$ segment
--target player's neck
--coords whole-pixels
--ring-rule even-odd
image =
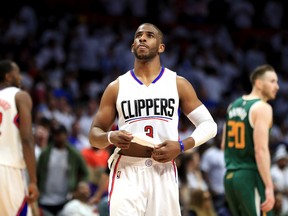
[[[159,74],[161,67],[160,61],[155,59],[154,59],[150,61],[138,61],[136,60],[134,64],[134,72],[136,76],[141,77],[147,77],[157,75]]]
[[[260,98],[262,100],[267,102],[268,99],[260,92],[255,89],[253,89],[250,94],[246,95],[245,98],[248,99],[253,99]]]
[[[12,85],[6,82],[1,82],[0,85],[0,90],[4,89],[8,87],[12,87],[10,86]]]
[[[160,65],[156,67],[145,67],[139,66],[141,67],[136,67],[134,68],[134,72],[137,78],[143,83],[147,86],[151,84],[157,77],[159,74],[161,70],[161,66]]]

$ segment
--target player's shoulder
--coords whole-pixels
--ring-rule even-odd
[[[190,86],[192,86],[192,84],[184,77],[176,74],[176,82],[178,87],[179,87],[183,86],[184,88]]]
[[[119,93],[118,92],[119,86],[119,76],[118,78],[110,82],[107,86],[105,90],[105,92],[108,92],[108,95],[115,94]]]
[[[272,110],[272,106],[268,103],[266,101],[260,100],[258,101],[256,101],[251,107],[251,111],[257,113],[258,113],[258,112],[262,114],[264,113],[271,112]]]
[[[5,91],[4,93],[13,96],[11,95],[15,95],[16,99],[19,98],[25,97],[24,98],[26,99],[27,97],[31,97],[29,93],[28,92],[17,87],[12,86],[7,88],[3,91]]]
[[[25,90],[18,89],[18,90],[14,92],[16,92],[16,96],[21,97],[31,97],[29,93]]]
[[[254,107],[258,109],[265,108],[272,108],[272,107],[268,102],[261,100],[256,101],[253,105]]]
[[[163,68],[165,73],[173,74],[175,75],[178,73],[166,67],[161,67]]]
[[[168,68],[164,67],[162,67],[163,69],[163,75],[167,77],[177,78],[178,77],[177,72],[174,71]]]
[[[133,72],[134,74],[133,70],[129,70],[124,73],[118,76],[118,78],[114,81],[119,80],[125,79],[133,77]]]
[[[2,90],[2,92],[7,93],[18,93],[16,92],[21,91],[21,89],[13,86],[9,86],[11,87],[6,87],[6,88]]]

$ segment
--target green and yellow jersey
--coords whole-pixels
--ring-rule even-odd
[[[228,107],[226,119],[225,149],[225,161],[227,170],[250,169],[257,170],[257,166],[255,158],[254,144],[253,139],[253,128],[251,125],[250,111],[252,106],[262,99],[256,99],[246,100],[241,97],[236,100]]]

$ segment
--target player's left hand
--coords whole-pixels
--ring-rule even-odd
[[[32,203],[38,199],[39,195],[39,193],[36,183],[30,183],[28,186],[28,194],[29,192],[27,199],[28,203]]]
[[[265,191],[265,196],[266,198],[264,202],[262,203],[261,204],[261,210],[264,212],[268,212],[273,209],[273,207],[275,203],[274,191],[273,188],[266,188]]]
[[[176,141],[166,140],[166,141],[156,146],[155,147],[152,153],[152,158],[157,161],[163,163],[168,162],[174,159],[180,154],[181,150],[178,142]]]

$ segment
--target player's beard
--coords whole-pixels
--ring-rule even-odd
[[[21,87],[21,80],[18,79],[14,77],[12,80],[11,85],[11,86],[19,88]]]
[[[276,98],[276,93],[275,93],[271,90],[269,90],[271,89],[267,87],[266,89],[265,87],[262,93],[262,95],[268,100],[266,101],[273,100]]]
[[[154,48],[153,49],[149,49],[149,52],[147,53],[139,53],[138,54],[137,49],[135,49],[134,47],[133,52],[136,58],[140,60],[147,61],[153,59],[158,53],[158,49]]]

